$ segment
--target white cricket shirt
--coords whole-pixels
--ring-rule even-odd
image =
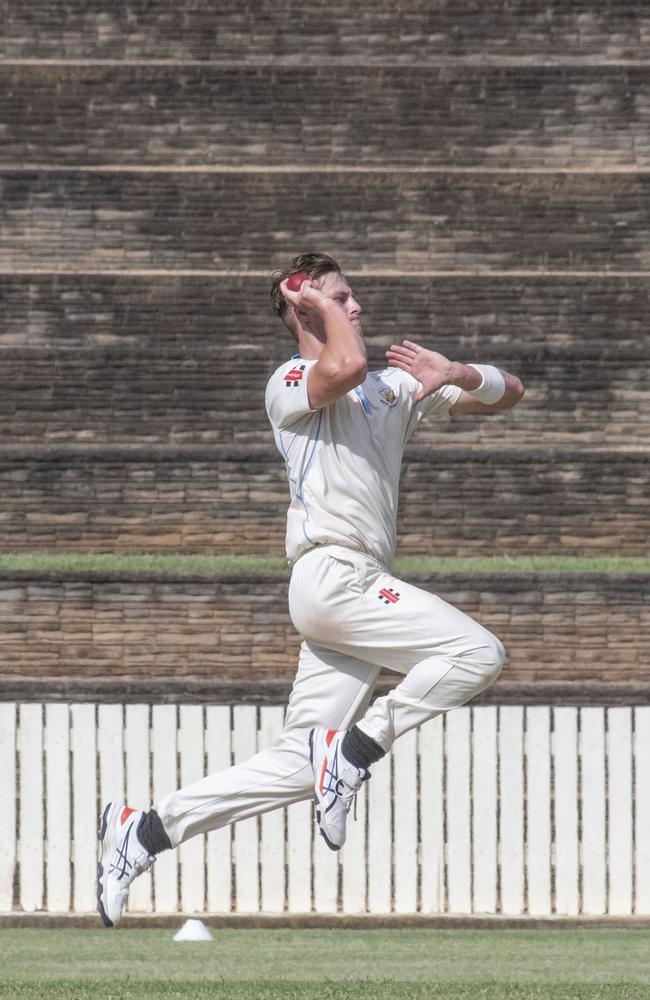
[[[267,383],[265,403],[277,446],[285,460],[291,495],[287,524],[286,549],[290,563],[315,544],[340,544],[367,552],[389,567],[395,550],[400,471],[405,445],[421,419],[429,414],[446,415],[463,390],[447,384],[414,406],[413,400],[421,384],[409,374],[395,367],[369,372],[363,384],[327,406],[314,411],[309,405],[307,387],[309,369],[317,362],[295,356],[275,371]]]

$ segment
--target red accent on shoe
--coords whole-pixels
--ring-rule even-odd
[[[324,779],[326,772],[327,760],[326,758],[323,762],[320,779],[319,790],[322,794],[323,790]]]
[[[135,811],[133,808],[127,807],[125,806],[122,811],[120,818],[120,825],[124,824],[129,815]]]
[[[335,730],[329,730],[326,735],[326,745],[329,747],[337,731]]]

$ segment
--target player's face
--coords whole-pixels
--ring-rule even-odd
[[[335,272],[330,272],[322,277],[319,281],[320,286],[323,291],[340,303],[345,310],[349,320],[354,324],[357,329],[361,332],[362,326],[360,317],[362,312],[361,307],[355,298],[352,290],[346,279],[341,275]]]

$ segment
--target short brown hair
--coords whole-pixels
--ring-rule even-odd
[[[282,271],[274,271],[272,276],[271,299],[274,312],[284,321],[288,306],[287,301],[282,294],[280,287],[281,282],[292,275],[304,272],[312,279],[317,279],[327,273],[334,272],[341,273],[341,269],[338,263],[327,254],[311,252],[298,255],[293,258],[289,269]]]

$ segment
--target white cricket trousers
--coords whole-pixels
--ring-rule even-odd
[[[277,741],[245,762],[208,776],[165,797],[154,806],[174,847],[191,837],[312,796],[314,779],[309,759],[308,738],[312,726],[343,730],[356,724],[387,751],[401,735],[441,713],[462,705],[497,679],[506,657],[500,640],[468,616],[436,596],[399,579],[372,557],[348,547],[325,545],[308,550],[294,565],[289,588],[289,610],[294,625],[304,639],[283,729]],[[395,688],[369,706],[375,682],[382,667],[406,676]]]

